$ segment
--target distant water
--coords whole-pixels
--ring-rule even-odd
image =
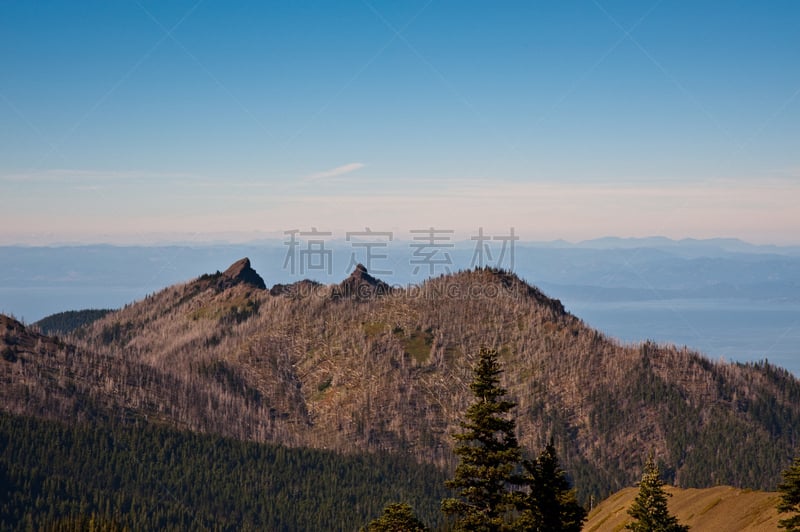
[[[109,288],[66,287],[62,286],[46,287],[0,287],[0,313],[12,314],[18,319],[31,323],[52,314],[69,310],[96,309],[105,308],[116,309],[145,297],[148,293],[152,293],[156,289],[143,287]]]
[[[562,300],[568,310],[582,319],[585,323],[625,342],[637,342],[649,339],[658,342],[667,342],[696,349],[710,358],[746,362],[766,359],[800,376],[800,304],[741,300],[680,299],[675,300],[621,302],[572,301]]]

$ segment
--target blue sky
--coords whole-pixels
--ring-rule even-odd
[[[447,1],[259,2],[106,0],[97,2],[0,2],[0,243],[143,242],[167,239],[249,238],[314,227],[331,231],[390,230],[401,236],[414,228],[434,226],[466,232],[515,228],[524,240],[583,239],[603,236],[736,237],[759,243],[800,243],[800,2],[609,1],[493,2]]]

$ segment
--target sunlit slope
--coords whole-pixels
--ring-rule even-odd
[[[756,532],[777,531],[778,520],[786,516],[779,516],[775,506],[779,495],[771,492],[744,490],[727,486],[720,486],[706,489],[681,489],[667,486],[664,490],[673,495],[669,500],[669,508],[682,524],[689,525],[694,532],[736,532],[741,531]],[[612,495],[595,507],[583,529],[586,532],[605,532],[624,530],[631,517],[627,513],[637,494],[638,488],[626,488]]]

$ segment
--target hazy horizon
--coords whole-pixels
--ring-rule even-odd
[[[288,237],[285,231],[276,231],[271,232],[245,231],[237,231],[213,233],[178,233],[93,234],[85,235],[27,234],[22,237],[8,234],[0,235],[0,247],[46,247],[107,245],[124,247],[131,246],[157,247],[162,246],[197,246],[238,245],[285,242]],[[792,249],[800,247],[800,239],[785,242],[748,240],[734,236],[715,236],[703,237],[687,236],[675,238],[657,234],[650,234],[642,236],[623,236],[611,234],[603,234],[588,238],[570,238],[558,237],[533,239],[517,232],[519,245],[540,245],[561,244],[569,246],[598,243],[605,241],[617,241],[621,243],[650,245],[660,240],[676,244],[684,242],[710,243],[715,242],[736,242],[746,246],[783,249]],[[454,230],[452,242],[469,243],[471,238],[483,227],[476,226],[473,231],[463,230]],[[413,240],[412,229],[400,229],[394,226],[390,231],[395,241],[408,242]],[[345,241],[348,232],[355,232],[337,228],[327,232],[331,232],[330,241]],[[436,230],[448,230],[447,226],[438,226]],[[431,226],[412,226],[414,230]],[[355,231],[363,231],[364,228],[355,227]]]

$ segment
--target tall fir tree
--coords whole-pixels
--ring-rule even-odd
[[[782,472],[782,482],[777,485],[780,496],[777,506],[779,513],[794,513],[789,517],[779,521],[779,527],[791,531],[800,531],[800,457],[796,457],[791,466]]]
[[[577,502],[575,490],[571,488],[565,472],[560,465],[552,438],[536,460],[522,462],[526,472],[524,480],[530,490],[521,496],[518,507],[520,514],[516,524],[516,530],[526,530],[540,532],[580,532],[587,515],[586,510]]]
[[[460,458],[453,479],[446,482],[447,487],[458,490],[459,498],[449,498],[442,501],[442,511],[455,517],[454,529],[478,532],[491,532],[509,529],[509,513],[514,510],[514,495],[510,489],[510,484],[519,482],[514,473],[521,459],[521,452],[515,433],[515,420],[508,415],[517,404],[505,398],[506,390],[499,385],[499,376],[502,372],[496,350],[482,349],[474,369],[474,378],[470,386],[475,399],[465,412],[465,420],[461,422],[463,432],[453,435],[456,442],[454,452]]]
[[[663,490],[663,483],[660,477],[660,472],[651,452],[647,460],[639,487],[639,491],[628,513],[634,520],[626,526],[627,529],[636,532],[685,532],[689,530],[688,526],[679,524],[676,518],[669,513],[667,505],[668,494]]]

